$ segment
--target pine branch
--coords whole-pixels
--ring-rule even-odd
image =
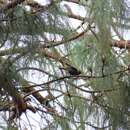
[[[31,1],[27,1],[26,4],[30,6],[32,9],[34,14],[35,13],[43,11],[41,12],[46,11],[53,5],[54,5],[54,1],[52,0],[51,0],[49,4],[44,5],[40,5],[40,4],[34,1],[33,2]]]
[[[15,105],[16,105],[16,109],[18,109],[19,113],[25,112],[27,108],[27,104],[26,103],[21,95],[15,87],[14,83],[13,85],[13,80],[14,80],[12,76],[11,78],[11,73],[12,73],[9,66],[11,65],[6,65],[9,63],[3,64],[5,63],[0,63],[2,64],[0,65],[5,67],[1,67],[0,72],[0,84],[1,84],[0,88],[4,90],[7,95],[11,96]]]
[[[122,40],[118,41],[119,40],[115,41],[112,43],[112,46],[117,47],[121,49],[128,49],[129,51],[130,47],[130,40]]]
[[[20,4],[26,0],[14,0],[10,3],[8,3],[8,4],[3,6],[0,10],[0,12],[6,11],[12,8],[14,8],[19,4]]]
[[[48,101],[48,98],[52,95],[47,95],[49,96],[45,97],[39,93],[40,91],[35,89],[34,87],[38,86],[36,85],[38,84],[34,85],[30,85],[27,80],[25,80],[22,76],[18,75],[19,79],[20,77],[20,82],[22,85],[22,86],[21,90],[27,94],[23,97],[25,98],[30,95],[32,95],[41,105],[45,105],[44,106],[49,113],[51,109],[52,110],[54,111],[52,112],[56,112],[56,110],[52,107],[51,106]],[[27,109],[29,109],[28,107]]]
[[[80,37],[81,36],[86,32],[84,32],[80,33],[79,35],[77,35],[74,37],[67,40],[65,40],[69,42],[65,42],[64,40],[59,42],[54,42],[54,44],[50,43],[52,42],[48,43],[48,45],[44,44],[46,45],[39,45],[39,47],[37,47],[37,53],[40,53],[41,52],[46,56],[51,58],[55,58],[53,57],[55,56],[47,51],[49,49],[45,49],[46,47],[49,48],[56,46],[57,46],[61,45],[65,43],[66,44],[73,44],[68,41],[70,41]],[[18,54],[27,53],[28,51],[28,47],[18,47],[20,48],[15,48],[5,49],[0,51],[0,56],[4,56],[9,55]],[[119,40],[114,40],[112,44],[110,45],[113,47],[117,47],[121,49],[130,49],[130,40],[123,40],[117,41]],[[55,57],[56,61],[61,59],[57,57],[56,59]],[[40,52],[39,52],[39,48],[40,48]]]

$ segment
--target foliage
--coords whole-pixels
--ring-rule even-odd
[[[116,130],[129,130],[130,116],[129,108],[130,104],[130,82],[129,41],[125,39],[124,35],[126,35],[129,30],[129,21],[130,17],[129,12],[129,2],[124,0],[84,0],[54,1],[52,0],[48,1],[44,4],[38,3],[32,0],[19,0],[9,1],[0,1],[0,83],[0,104],[1,118],[3,118],[3,125],[5,122],[7,126],[1,125],[1,129],[23,129],[27,130],[29,129],[56,130],[60,129],[65,130],[83,130],[87,129]],[[74,23],[79,22],[79,24]]]

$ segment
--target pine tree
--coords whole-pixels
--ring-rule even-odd
[[[7,129],[11,130],[18,129],[28,130],[29,129],[56,130],[62,129],[63,130],[129,130],[130,128],[130,113],[129,103],[130,93],[130,55],[129,51],[130,47],[130,41],[125,37],[129,35],[130,24],[129,5],[130,5],[129,1],[123,0],[70,0],[66,1],[54,0],[46,1],[45,4],[31,0],[0,0],[0,109],[1,113],[0,116],[2,120],[1,125],[1,129]]]

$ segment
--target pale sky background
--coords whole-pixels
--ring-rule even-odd
[[[30,121],[30,123],[34,125],[32,128],[34,129],[32,130],[40,130],[40,127],[43,127],[44,128],[46,124],[43,124],[45,123],[40,121],[40,116],[37,114],[35,114],[31,112],[27,112],[29,117],[30,115],[31,117],[32,118],[28,117]],[[75,11],[75,14],[79,14],[79,11],[81,16],[85,16],[86,14],[85,10],[83,8],[79,8],[76,4],[71,4],[71,6],[74,13]],[[38,80],[38,83],[40,79],[42,83],[43,82],[42,78],[44,77],[42,76],[41,76],[34,72],[33,72],[31,73],[30,74],[29,79],[33,81],[33,82],[37,82]],[[71,23],[74,28],[75,26],[75,28],[79,26],[81,22],[79,20],[71,19]],[[130,31],[126,31],[124,34],[124,38],[127,40],[129,40],[130,38]],[[47,1],[46,3],[47,0],[34,0],[38,2],[39,3],[43,3],[41,4],[46,5]],[[28,120],[25,115],[24,113],[22,116],[23,120],[24,118],[23,124],[25,124],[24,120],[25,121],[28,122]],[[29,130],[30,130],[30,127],[26,125],[27,126],[22,126],[23,128],[27,127],[28,129]],[[36,120],[39,119],[40,123],[40,124],[34,120]],[[61,6],[62,5],[66,3],[67,2],[62,2]],[[130,2],[130,0],[128,0],[126,1]],[[82,11],[82,15],[81,13]],[[92,130],[92,128],[90,129]]]
[[[40,122],[40,116],[37,114],[35,114],[31,112],[30,111],[28,115],[32,116],[31,117],[30,119],[29,117],[30,122],[33,122],[34,127],[33,128],[32,126],[33,130],[40,130],[40,127],[44,127],[43,128],[48,124],[44,124],[44,122],[41,122],[40,124],[31,118],[33,117],[35,119],[39,119]],[[82,7],[78,7],[77,4],[69,3],[71,6],[72,11],[76,14],[81,15],[79,16],[85,17],[86,13],[85,9]],[[42,84],[43,82],[43,77],[42,75],[38,75],[38,74],[32,71],[32,73],[31,72],[29,77],[31,81],[32,79],[32,81],[37,83],[37,82],[41,81]],[[74,19],[70,19],[70,20],[72,27],[77,28],[81,23],[81,21]],[[46,0],[34,0],[38,2],[39,3],[43,3],[41,4],[46,5]],[[28,121],[24,114],[23,113],[22,117],[24,120],[24,121],[28,122]],[[61,5],[62,6],[65,4],[67,4],[67,2],[62,2]],[[62,101],[62,98],[64,97],[62,97],[59,99],[58,100]],[[26,127],[29,128],[29,127],[30,126]],[[33,73],[33,75],[31,74]],[[60,130],[60,128],[58,129]],[[92,128],[90,129],[92,130]]]
[[[29,119],[32,124],[32,121],[34,126],[33,128],[32,126],[33,130],[40,130],[40,127],[43,127],[44,128],[46,124],[43,123],[45,122],[40,122],[41,123],[40,124],[34,120],[37,119],[35,120],[39,119],[39,121],[40,121],[40,116],[37,114],[35,114],[31,112],[30,111],[28,115],[32,117],[30,118]],[[84,17],[86,14],[85,10],[84,9],[84,8],[79,7],[75,4],[72,3],[71,6],[72,10],[75,14],[79,14]],[[44,77],[36,74],[38,73],[31,72],[33,73],[33,76],[30,72],[31,76],[30,74],[30,80],[34,81],[35,82],[39,82],[40,79],[42,83],[43,82],[42,78]],[[81,21],[73,19],[71,19],[71,23],[74,28],[78,27],[81,23]],[[124,34],[123,32],[124,36],[124,37],[126,40],[130,39],[129,34],[130,36],[130,31],[127,32],[126,30]],[[39,3],[43,3],[41,4],[46,5],[46,0],[34,0],[38,2]],[[28,122],[27,118],[24,116],[24,113],[22,116],[24,120]],[[62,6],[68,2],[62,2],[61,6],[62,4]],[[91,126],[90,129],[87,130],[92,130],[92,128]],[[130,2],[130,0],[127,1]]]
[[[71,4],[72,11],[76,14],[79,14],[84,17],[86,14],[86,12],[84,8],[79,7],[75,4]],[[81,21],[73,19],[71,19],[71,23],[74,28],[78,27],[81,23]],[[127,40],[129,40],[130,38],[129,34],[130,36],[130,31],[125,31],[124,33],[123,31],[124,38]],[[38,129],[36,130],[40,130],[39,124],[30,118],[30,122],[35,122],[33,123],[34,125],[35,126],[38,128],[33,127],[34,129],[34,130]],[[37,82],[37,80],[39,81],[40,78],[41,80],[41,82],[43,77],[37,77],[39,78],[37,79],[36,80],[37,75],[36,77],[37,74],[32,75],[34,76],[31,75],[31,80],[32,78],[34,79],[32,80]],[[29,116],[30,114],[33,118],[38,119],[39,118],[40,120],[40,116],[39,116],[36,114],[34,114],[30,112]],[[38,2],[38,3],[42,3],[43,5],[46,4],[46,0],[34,0]],[[46,127],[43,125],[45,125],[43,121],[40,125],[44,127]],[[61,6],[62,5],[63,5],[67,3],[68,2],[62,2]],[[88,127],[88,130],[92,130],[92,127]],[[26,121],[28,120],[24,117],[24,118]],[[129,2],[130,2],[130,0],[126,0]]]

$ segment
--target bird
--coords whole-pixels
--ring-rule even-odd
[[[64,69],[66,71],[71,75],[73,76],[77,76],[77,75],[81,74],[81,70],[80,72],[78,69],[71,65],[68,65],[61,68],[60,66],[60,69]]]
[[[81,71],[80,71],[76,68],[72,66],[68,66],[67,68],[67,72],[68,71],[70,75],[77,75],[81,74]]]

